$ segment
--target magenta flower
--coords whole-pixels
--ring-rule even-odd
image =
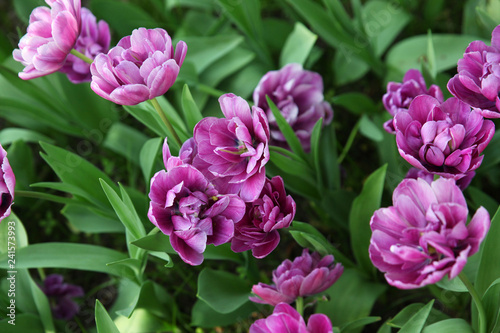
[[[69,320],[75,316],[79,311],[79,305],[72,298],[84,296],[84,291],[80,286],[64,283],[64,277],[58,274],[52,274],[47,276],[41,289],[49,299],[51,306],[52,312],[55,318],[65,320]]]
[[[0,175],[1,173],[0,184],[0,221],[10,215],[12,203],[13,203],[14,195],[15,184],[16,182],[14,174],[7,158],[7,153],[0,144],[0,164],[1,168]]]
[[[430,184],[431,184],[434,179],[434,175],[424,170],[423,170],[416,168],[410,168],[410,169],[406,175],[405,178],[410,179],[414,179],[421,178],[423,179]],[[474,172],[476,171],[470,171],[465,174],[463,178],[456,180],[456,185],[463,191],[469,186],[476,173]]]
[[[91,87],[99,96],[121,105],[133,105],[162,95],[174,84],[187,52],[187,45],[182,41],[177,42],[175,53],[170,36],[165,30],[159,28],[155,29],[140,28],[133,31],[131,36],[127,36],[121,39],[117,45],[106,54],[98,54],[91,66],[92,79]]]
[[[452,279],[458,275],[466,264],[468,257],[476,253],[490,226],[490,220],[488,212],[481,206],[467,225],[468,208],[462,192],[453,179],[440,178],[430,184],[422,179],[405,179],[398,185],[393,194],[393,206],[375,211],[370,223],[372,234],[369,250],[371,260],[378,269],[385,273],[385,277],[390,285],[403,289],[412,289],[435,283],[447,275]]]
[[[261,283],[253,286],[252,291],[259,297],[249,297],[253,302],[269,304],[274,306],[282,302],[287,303],[292,303],[296,298],[309,296],[317,294],[327,289],[336,282],[343,272],[343,267],[340,263],[335,264],[333,255],[328,255],[322,258],[319,253],[315,252],[309,254],[308,250],[304,249],[302,255],[295,258],[293,262],[287,259],[280,264],[277,269],[273,271],[273,285],[269,285]]]
[[[192,163],[207,176],[221,192],[239,194],[244,201],[251,202],[258,198],[265,184],[265,165],[270,158],[268,145],[269,137],[269,126],[263,110],[254,106],[251,110],[247,102],[243,99],[233,94],[225,94],[218,99],[225,118],[208,117],[201,120],[194,128],[194,138],[198,151],[198,155]]]
[[[260,259],[265,257],[275,249],[280,240],[278,229],[284,228],[288,228],[292,222],[295,215],[296,207],[295,202],[291,196],[286,194],[283,180],[279,175],[271,179],[267,179],[259,198],[252,202],[246,204],[246,212],[241,221],[235,224],[235,233],[231,243],[231,249],[236,252],[242,252],[251,249],[253,256]]]
[[[471,109],[468,105],[454,97],[442,103],[430,96],[420,95],[415,98],[407,111],[401,111],[397,113],[394,119],[397,146],[402,157],[415,167],[445,177],[457,179],[463,178],[466,174],[478,168],[484,158],[481,154],[494,135],[494,123],[490,120],[485,120],[478,109]]]
[[[151,180],[151,189],[149,195],[151,200],[148,214],[149,220],[165,234],[170,236],[170,242],[175,251],[179,254],[182,260],[192,265],[200,265],[203,260],[203,254],[207,244],[220,245],[230,241],[234,233],[234,224],[242,218],[245,212],[245,203],[235,195],[221,195],[199,170],[192,166],[183,162],[182,157],[171,157],[166,141],[163,149],[166,171],[162,170],[156,173]]]
[[[332,325],[330,320],[325,314],[314,314],[310,316],[307,325],[301,315],[291,306],[285,303],[280,303],[275,308],[272,315],[266,318],[255,321],[251,326],[249,330],[250,333],[332,333],[333,331]]]
[[[332,120],[333,116],[333,112],[329,103],[324,101],[323,90],[323,81],[321,76],[317,73],[309,71],[303,69],[301,65],[296,63],[289,64],[277,71],[270,71],[262,77],[253,94],[254,104],[262,109],[266,112],[269,122],[271,138],[271,144],[284,147],[288,147],[285,138],[279,129],[275,119],[270,109],[266,99],[267,94],[280,111],[295,132],[305,150],[309,152],[311,133],[315,124],[320,118],[324,118],[323,125],[329,124]]]
[[[425,80],[419,70],[411,69],[406,72],[402,83],[396,82],[389,82],[387,85],[387,90],[382,99],[385,109],[394,117],[398,112],[407,110],[415,97],[422,94],[431,96],[435,98],[440,102],[443,102],[443,95],[441,89],[436,85],[431,85],[429,89],[427,89]],[[393,118],[384,123],[384,129],[389,133],[394,134],[395,132],[393,122]]]
[[[98,23],[92,12],[86,8],[81,8],[81,19],[82,25],[81,32],[75,44],[74,49],[91,59],[94,59],[98,54],[108,52],[111,37],[109,27],[105,21],[101,20]],[[62,72],[66,74],[69,80],[73,83],[91,82],[90,64],[71,54],[69,54],[64,65],[60,70]]]
[[[449,91],[456,97],[473,107],[482,109],[483,116],[487,118],[500,118],[500,100],[498,96],[500,91],[500,24],[492,31],[491,46],[487,46],[483,41],[475,41],[469,44],[465,51],[463,58],[458,61],[457,74],[449,81],[447,86]]]
[[[81,4],[80,0],[46,0],[46,2],[51,8],[42,6],[34,9],[30,16],[29,25],[27,29],[27,34],[22,37],[19,43],[19,49],[13,50],[13,56],[15,60],[22,63],[25,67],[23,72],[19,73],[20,78],[26,80],[44,76],[56,72],[62,68],[68,55],[73,48],[80,33],[81,23]]]

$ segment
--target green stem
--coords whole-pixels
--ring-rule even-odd
[[[355,125],[352,130],[349,136],[345,146],[341,154],[338,158],[337,163],[340,165],[347,154],[350,148],[359,129],[361,122],[361,118]]]
[[[73,203],[74,201],[68,198],[62,197],[55,195],[50,194],[41,192],[29,191],[17,191],[16,189],[14,197],[15,196],[33,198],[52,201],[57,203],[66,204]]]
[[[164,112],[160,105],[156,99],[157,98],[154,98],[150,100],[155,109],[159,115],[161,119],[166,126],[167,128],[174,137],[175,140],[179,146],[180,147],[182,146],[182,142],[171,124],[166,117]]]
[[[458,276],[460,279],[464,284],[468,290],[475,304],[478,311],[479,317],[479,333],[486,333],[486,324],[487,324],[485,311],[479,295],[473,285],[467,277],[462,271]]]
[[[296,304],[296,309],[298,313],[302,316],[303,314],[303,308],[304,306],[303,301],[304,303],[303,297],[298,297],[295,302]]]
[[[70,52],[71,54],[88,63],[88,64],[92,64],[93,63],[93,59],[90,58],[81,53],[75,49],[72,49]]]

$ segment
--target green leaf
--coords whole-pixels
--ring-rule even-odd
[[[345,46],[341,45],[338,50],[335,54],[334,59],[332,63],[335,83],[338,87],[357,80],[364,76],[370,69],[370,66],[364,61],[351,55],[353,52],[345,48]]]
[[[314,181],[312,178],[312,171],[308,165],[304,162],[299,160],[289,158],[272,150],[270,152],[270,161],[282,170],[287,172],[290,174],[304,178],[310,181]]]
[[[132,314],[130,318],[124,316],[120,316],[115,319],[115,323],[117,327],[121,333],[151,332],[174,332],[178,329],[170,324],[169,324],[164,320],[156,316],[145,309],[136,309]]]
[[[52,318],[51,307],[47,297],[44,293],[34,281],[30,277],[31,287],[31,292],[38,312],[43,326],[46,333],[50,333],[55,332],[54,324]]]
[[[248,298],[250,295],[251,286],[248,282],[233,274],[223,271],[218,271],[206,268],[199,274],[198,281],[198,288],[197,297],[204,301],[217,312],[226,314],[234,311],[249,301]]]
[[[344,324],[340,329],[342,332],[347,331],[351,331],[351,330],[363,327],[367,325],[381,320],[381,317],[370,316],[372,317],[368,317],[357,319],[351,322]]]
[[[388,320],[386,324],[391,327],[400,328],[404,326],[411,318],[413,316],[424,307],[424,303],[412,303],[401,310],[395,317],[390,320]],[[430,324],[444,320],[449,319],[449,317],[440,311],[436,309],[432,308],[427,320],[427,324]]]
[[[90,207],[74,204],[67,204],[61,212],[76,229],[85,233],[124,233],[125,231],[124,226],[118,220],[110,218],[101,214],[97,210]]]
[[[181,101],[185,119],[189,130],[192,131],[194,127],[203,117],[191,94],[190,90],[187,84],[185,84],[182,91],[182,97]]]
[[[365,115],[364,114],[361,118],[360,123],[360,127],[359,129],[361,134],[362,134],[366,137],[376,142],[381,142],[383,139],[383,134],[381,130]]]
[[[42,158],[48,163],[60,179],[64,183],[77,188],[81,190],[81,194],[84,198],[100,207],[109,207],[105,194],[100,190],[98,186],[101,178],[108,183],[111,183],[111,179],[103,172],[89,162],[77,155],[64,149],[42,142],[40,144],[46,153],[41,153]]]
[[[474,333],[468,322],[463,319],[459,318],[450,318],[452,319],[447,319],[427,326],[423,329],[422,333],[432,333],[436,332],[443,333]]]
[[[140,290],[135,299],[129,307],[118,312],[118,314],[129,318],[136,309],[143,309],[147,310],[151,313],[159,317],[164,317],[168,312],[165,304],[171,303],[175,302],[174,301],[171,296],[166,293],[164,289],[149,280],[144,282],[141,286]]]
[[[176,252],[172,247],[169,240],[169,237],[160,232],[150,235],[145,236],[136,240],[131,243],[137,246],[148,251],[161,252],[165,252],[171,254],[175,254]]]
[[[318,302],[316,313],[323,313],[332,319],[333,326],[339,326],[346,325],[359,319],[365,318],[369,315],[374,304],[378,297],[387,289],[386,285],[374,283],[367,280],[356,269],[345,269],[341,277],[326,292],[329,296],[329,301],[325,302]],[[361,327],[350,330],[351,333],[361,331]]]
[[[453,278],[455,279],[449,280],[448,276],[444,276],[440,281],[436,283],[437,286],[443,289],[452,291],[457,292],[468,292],[467,288],[458,277]]]
[[[500,252],[500,242],[497,241],[500,239],[500,206],[491,220],[491,225],[489,230],[483,243],[480,251],[481,255],[480,262],[475,281],[475,287],[479,295],[482,297],[487,289],[496,279],[500,277],[500,256],[498,255]]]
[[[93,271],[122,276],[126,276],[132,272],[106,265],[107,263],[121,260],[126,258],[126,255],[120,252],[99,246],[84,244],[47,242],[43,243],[33,244],[16,250],[16,268],[62,268]],[[0,268],[7,269],[7,255],[5,253],[0,256]]]
[[[323,122],[323,118],[320,118],[316,123],[311,133],[311,154],[316,175],[317,187],[320,188],[324,187],[321,165],[320,146],[321,129]]]
[[[366,114],[370,114],[378,112],[378,108],[370,97],[362,93],[352,92],[338,95],[332,98],[332,103],[335,105],[339,105],[347,109],[353,113],[359,115]]]
[[[423,307],[407,321],[405,325],[403,325],[399,331],[399,333],[416,333],[421,332],[430,313],[434,302],[434,300],[432,300]]]
[[[277,124],[279,128],[286,140],[291,149],[294,153],[300,157],[305,161],[307,161],[307,157],[299,140],[289,123],[286,120],[269,96],[266,95],[266,99],[269,106],[275,118]]]
[[[35,332],[44,332],[44,328],[40,319],[39,316],[35,315],[31,313],[16,313],[15,318],[15,322],[14,320],[15,326],[8,322],[13,319],[7,318],[0,321],[0,331],[4,333],[12,333]]]
[[[412,68],[420,68],[421,61],[427,57],[428,39],[428,35],[421,35],[407,38],[393,46],[388,52],[386,59],[388,65],[398,69],[402,73],[406,73],[406,71]],[[456,67],[458,59],[462,58],[464,50],[470,42],[478,39],[477,37],[464,35],[442,34],[433,34],[432,40],[434,47],[436,62],[436,72],[439,73],[448,69]]]
[[[11,214],[3,220],[3,223],[0,223],[0,253],[4,254],[8,252],[7,248],[12,246],[11,243],[9,247],[9,242],[8,237],[15,236],[15,244],[16,250],[28,246],[28,240],[26,230],[22,223],[16,215],[12,211]]]
[[[152,138],[145,142],[141,149],[139,157],[139,163],[145,179],[146,184],[149,185],[156,159],[158,154],[158,150],[159,150],[163,141],[159,136],[158,138]]]
[[[105,181],[101,179],[101,185],[108,199],[116,213],[118,217],[123,224],[132,234],[136,239],[138,239],[145,236],[146,234],[144,227],[127,193],[121,185],[120,186],[121,193],[123,200],[121,199],[111,186],[108,185]]]
[[[251,313],[257,311],[257,308],[253,302],[248,302],[234,311],[229,313],[223,314],[216,311],[203,301],[198,299],[193,306],[191,315],[192,325],[195,326],[210,329],[217,326],[225,327],[237,323],[241,323],[248,319]]]
[[[33,153],[31,147],[24,141],[20,140],[12,143],[7,150],[7,157],[11,167],[15,172],[16,183],[15,188],[16,191],[23,190],[29,190],[30,185],[35,179],[35,171]],[[18,197],[14,201],[24,207],[24,198]]]
[[[117,32],[119,36],[124,36],[131,35],[132,31],[138,27],[143,27],[151,29],[155,28],[159,26],[152,16],[141,8],[134,4],[110,0],[93,0],[91,3],[91,9],[95,16],[106,21],[113,30]]]
[[[95,319],[97,331],[99,333],[120,333],[120,332],[109,315],[105,308],[100,301],[96,298],[95,311]]]
[[[4,147],[18,140],[21,140],[25,142],[37,143],[40,141],[44,141],[50,143],[55,142],[50,138],[44,135],[32,130],[21,128],[14,128],[10,127],[12,128],[7,128],[0,131],[0,141]]]
[[[485,292],[483,296],[481,301],[483,305],[487,319],[488,327],[487,332],[496,332],[500,331],[499,323],[500,317],[500,278],[497,278],[488,288]]]
[[[291,63],[298,63],[303,66],[306,60],[316,41],[318,36],[309,30],[301,23],[297,22],[294,27],[294,29],[287,39],[280,55],[280,67],[284,66]]]
[[[141,132],[130,126],[118,122],[113,124],[109,130],[104,141],[103,146],[126,158],[130,162],[134,164],[139,164],[141,149],[148,139],[148,137]]]
[[[47,6],[47,4],[42,0],[26,0],[24,1],[17,1],[13,2],[14,8],[18,17],[25,23],[28,24],[29,22],[29,18],[32,11],[35,7],[43,6]]]
[[[499,206],[499,203],[494,199],[490,196],[479,189],[473,186],[468,186],[466,190],[467,192],[470,196],[476,208],[478,208],[481,206],[485,207],[492,216]]]
[[[360,266],[364,271],[369,273],[373,272],[374,267],[370,260],[368,250],[371,236],[370,221],[373,214],[380,206],[383,191],[387,165],[384,165],[371,174],[365,182],[361,193],[353,202],[349,219],[349,225],[351,237],[352,250],[357,261]]]

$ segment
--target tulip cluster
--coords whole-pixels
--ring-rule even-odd
[[[64,279],[62,275],[56,274],[51,274],[45,278],[43,286],[41,288],[50,301],[52,312],[55,318],[65,320],[70,320],[79,312],[80,308],[78,304],[72,298],[84,296],[84,291],[82,287],[75,285],[64,283]]]

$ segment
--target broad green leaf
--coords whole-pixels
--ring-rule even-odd
[[[284,66],[291,63],[299,63],[303,66],[309,54],[317,39],[317,35],[316,35],[309,30],[301,23],[297,22],[294,27],[294,29],[287,39],[280,55],[280,67]]]
[[[436,283],[437,286],[443,289],[452,291],[457,292],[468,292],[467,288],[458,277],[453,278],[455,279],[449,280],[448,276],[444,276],[440,281]]]
[[[149,185],[150,180],[152,176],[152,173],[154,169],[156,159],[158,154],[158,150],[159,150],[163,141],[159,136],[158,138],[152,138],[145,142],[141,149],[139,157],[139,163],[144,176],[146,184]]]
[[[332,103],[335,105],[339,105],[347,109],[353,113],[359,115],[366,114],[370,114],[378,112],[378,108],[370,97],[362,93],[354,92],[351,92],[337,95],[332,98]]]
[[[330,14],[335,16],[343,30],[349,33],[354,33],[354,27],[351,18],[348,14],[340,0],[323,0],[323,2],[329,10]]]
[[[481,253],[480,262],[475,281],[475,287],[479,295],[482,297],[487,289],[496,279],[500,277],[500,242],[497,241],[500,239],[500,207],[491,220],[491,226],[483,242],[480,252]]]
[[[412,68],[420,68],[421,59],[427,56],[428,35],[421,35],[404,39],[392,47],[388,52],[386,60],[388,65],[398,69],[402,73],[406,73],[406,71]],[[456,67],[458,59],[463,58],[463,52],[470,42],[478,39],[477,37],[464,35],[442,34],[433,34],[433,42],[436,60],[436,72],[439,73],[445,70]]]
[[[381,317],[377,317],[371,316],[373,317],[367,317],[358,319],[348,323],[344,324],[340,329],[341,332],[347,332],[352,330],[355,329],[363,327],[367,325],[381,320]]]
[[[132,3],[109,0],[93,0],[91,3],[91,9],[95,16],[106,21],[113,30],[117,32],[119,36],[124,36],[131,35],[133,30],[142,27],[152,29],[158,27],[158,24],[149,13],[145,12],[143,9]]]
[[[334,57],[332,64],[335,83],[336,85],[341,86],[346,84],[357,80],[364,76],[370,70],[370,66],[364,61],[354,56],[352,51],[348,49],[343,45],[340,45]]]
[[[17,128],[9,127],[11,128],[6,128],[0,131],[0,141],[4,147],[18,140],[21,140],[26,142],[37,143],[40,141],[51,143],[55,142],[51,138],[32,130],[21,128]]]
[[[203,301],[201,300],[197,300],[192,309],[191,315],[192,325],[195,326],[209,329],[218,326],[228,326],[235,323],[240,323],[248,319],[251,313],[256,311],[257,309],[253,302],[248,302],[234,311],[229,313],[223,314],[216,311]]]
[[[361,118],[360,123],[360,127],[359,129],[361,134],[362,134],[366,137],[376,142],[381,142],[383,139],[383,134],[379,127],[378,127],[365,115],[364,114]]]
[[[28,240],[26,230],[22,223],[14,212],[10,212],[12,213],[0,223],[0,253],[8,253],[8,248],[15,246],[16,250],[28,246]],[[13,239],[8,237],[15,237]],[[11,242],[11,244],[8,243]]]
[[[99,179],[102,179],[108,183],[112,183],[110,178],[107,175],[92,164],[81,157],[64,149],[42,142],[40,144],[46,153],[41,153],[42,158],[48,163],[63,183],[66,183],[77,188],[81,189],[84,198],[100,207],[109,207],[105,194],[99,188]]]
[[[28,24],[29,22],[29,18],[32,11],[35,7],[43,6],[47,6],[46,2],[42,0],[26,0],[24,1],[15,1],[13,2],[14,8],[18,17],[25,23]]]
[[[175,332],[177,329],[170,324],[160,318],[159,318],[145,309],[136,309],[132,314],[130,318],[124,316],[120,316],[116,318],[114,322],[118,329],[120,333],[126,333],[149,332]]]
[[[278,167],[284,171],[288,172],[288,173],[299,177],[309,179],[310,181],[314,181],[312,177],[313,172],[307,164],[301,161],[294,160],[272,150],[270,152],[270,161]]]
[[[219,36],[201,37],[190,36],[182,38],[189,46],[189,51],[186,56],[185,60],[191,62],[195,66],[197,73],[201,73],[213,63],[228,53],[242,43],[244,39],[242,36],[234,35],[217,35]]]
[[[386,173],[387,165],[384,165],[371,174],[366,180],[361,193],[353,202],[349,219],[349,226],[351,237],[352,250],[358,263],[363,270],[368,273],[373,272],[374,267],[369,257],[368,250],[371,236],[370,221],[373,214],[380,206]]]
[[[191,94],[188,84],[185,84],[182,91],[182,100],[181,98],[182,107],[187,126],[191,133],[195,126],[203,117]]]
[[[126,276],[132,272],[106,265],[108,263],[118,261],[126,258],[126,255],[120,252],[99,246],[85,244],[65,243],[48,242],[30,245],[16,250],[16,268],[62,268],[93,271],[122,276]],[[7,264],[6,255],[5,253],[0,256],[0,268],[7,269]]]
[[[198,286],[197,297],[204,301],[217,312],[226,314],[234,311],[249,301],[248,298],[250,295],[251,285],[246,281],[237,276],[225,271],[218,271],[206,268],[198,275]]]
[[[237,2],[229,0],[217,0],[224,10],[224,14],[228,16],[238,27],[250,37],[255,39],[261,37],[262,32],[261,30],[261,26],[260,4],[258,0],[237,1]]]
[[[125,231],[124,226],[117,219],[113,219],[103,215],[91,207],[87,207],[82,205],[68,204],[61,210],[62,214],[66,217],[73,227],[82,232],[87,233],[124,233]]]
[[[428,64],[429,71],[431,76],[433,80],[435,79],[437,74],[436,63],[436,58],[432,36],[432,34],[430,30],[428,32],[428,36],[427,53],[426,62],[424,62],[424,64]],[[433,82],[428,80],[426,85],[430,85],[430,82]]]
[[[121,333],[116,326],[106,310],[100,301],[96,298],[95,311],[95,319],[97,331],[99,333]]]
[[[168,312],[165,304],[172,303],[176,301],[169,295],[159,286],[148,280],[144,282],[141,286],[140,290],[135,299],[129,307],[118,312],[118,314],[129,318],[136,309],[143,309],[147,310],[151,313],[159,317],[164,317]]]
[[[393,318],[385,323],[391,327],[400,328],[404,326],[413,316],[425,306],[423,303],[412,303],[404,308]],[[443,313],[436,309],[432,308],[430,314],[427,319],[427,324],[430,324],[444,320],[449,319],[449,317]]]
[[[500,276],[491,284],[485,292],[483,296],[481,301],[483,305],[485,312],[487,320],[488,326],[488,332],[496,332],[500,331],[499,323],[500,317]]]
[[[378,297],[387,289],[386,285],[374,283],[367,280],[355,269],[345,269],[341,277],[326,292],[329,297],[329,301],[323,302],[318,302],[316,313],[324,313],[331,319],[334,326],[340,326],[345,325],[360,319],[365,318],[370,315],[373,306]],[[362,328],[355,328],[349,332],[359,332]]]
[[[320,144],[321,130],[323,122],[323,118],[319,118],[312,131],[311,136],[311,154],[315,172],[316,174],[316,178],[318,189],[324,187],[321,165]]]
[[[491,16],[492,12],[488,11],[486,8],[476,7],[476,10],[477,18],[479,18],[480,22],[485,26],[487,31],[493,31],[493,30],[498,24],[498,22]]]
[[[499,206],[499,203],[494,199],[490,196],[479,189],[473,186],[468,186],[466,190],[467,192],[470,196],[473,202],[475,207],[477,208],[481,206],[485,207],[487,209],[491,216],[494,214]]]
[[[7,150],[7,157],[11,167],[15,174],[16,182],[15,187],[15,191],[24,190],[30,190],[30,184],[35,181],[35,166],[32,149],[24,140],[20,140],[12,143]],[[20,206],[25,206],[25,198],[17,196],[15,199],[16,204],[20,204]]]
[[[403,325],[399,331],[399,333],[416,333],[421,332],[425,324],[433,306],[434,300],[432,300],[423,307],[415,314]]]
[[[165,252],[171,254],[175,254],[175,251],[170,244],[169,237],[160,232],[145,236],[136,240],[131,243],[137,246],[148,251],[161,252]]]
[[[126,158],[130,162],[134,164],[139,164],[140,158],[140,153],[141,149],[148,139],[148,137],[141,132],[132,127],[119,122],[113,124],[109,130],[104,141],[103,146]]]
[[[40,319],[37,315],[30,313],[16,313],[15,317],[15,321],[11,322],[16,324],[14,325],[8,322],[13,319],[7,318],[0,321],[0,331],[4,333],[12,333],[35,332],[44,332],[44,328]]]
[[[279,175],[283,178],[286,188],[291,191],[300,195],[304,196],[313,200],[320,200],[322,197],[318,190],[316,186],[316,181],[304,178],[300,178],[287,172],[282,170],[272,163],[268,163],[266,166],[266,173],[270,177]]]
[[[463,319],[459,318],[452,318],[448,319],[426,326],[422,331],[422,333],[432,333],[436,332],[443,333],[474,333],[468,322]]]
[[[299,140],[291,126],[284,117],[281,112],[270,98],[271,97],[267,96],[266,97],[267,102],[275,118],[277,124],[286,141],[294,153],[300,157],[305,161],[307,161],[307,157]]]
[[[145,236],[146,233],[143,225],[132,203],[129,198],[127,193],[120,184],[120,188],[122,197],[121,199],[116,192],[103,180],[100,180],[102,188],[106,194],[107,197],[118,217],[123,224],[132,234],[136,239],[138,239]]]

